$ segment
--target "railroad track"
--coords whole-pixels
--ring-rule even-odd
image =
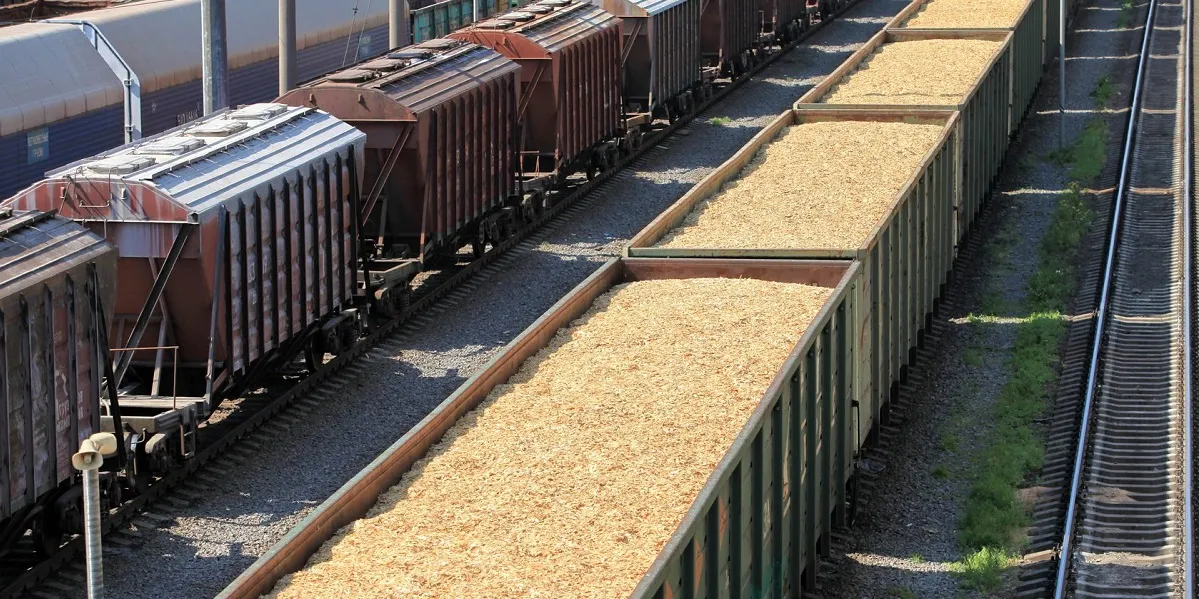
[[[1107,253],[1103,262],[1094,337],[1091,343],[1076,450],[1054,584],[1054,597],[1192,597],[1190,352],[1191,324],[1191,176],[1192,168],[1190,55],[1193,51],[1189,0],[1171,4],[1153,0],[1148,10],[1112,214]]]
[[[147,530],[186,512],[190,498],[200,497],[224,470],[252,457],[255,449],[285,434],[291,423],[297,422],[322,402],[336,398],[336,389],[355,378],[354,361],[377,345],[386,351],[412,322],[417,323],[442,297],[470,289],[469,281],[544,226],[581,206],[584,200],[629,166],[642,162],[664,141],[695,118],[720,103],[737,88],[821,29],[857,2],[844,2],[830,19],[807,29],[798,39],[768,56],[743,76],[733,81],[718,81],[714,95],[693,112],[647,138],[637,151],[590,182],[579,176],[569,188],[555,195],[553,204],[540,217],[485,253],[482,257],[463,265],[450,265],[423,280],[415,290],[412,305],[394,320],[379,324],[351,350],[332,359],[307,376],[286,375],[219,411],[217,417],[200,428],[199,449],[193,459],[155,482],[142,494],[106,515],[102,528],[107,543],[114,531],[126,532],[130,523]],[[66,541],[55,554],[45,559],[33,558],[31,546],[20,546],[0,563],[0,599],[29,596],[54,597],[82,587],[82,536]],[[136,543],[136,535],[124,535],[115,540],[118,546]]]

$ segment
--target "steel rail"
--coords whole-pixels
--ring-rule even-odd
[[[1193,245],[1193,210],[1194,204],[1193,189],[1194,164],[1193,121],[1194,102],[1193,91],[1193,30],[1194,0],[1185,0],[1183,51],[1184,55],[1183,70],[1184,91],[1183,98],[1182,164],[1183,168],[1182,179],[1183,224],[1182,231],[1183,255],[1183,415],[1184,420],[1183,433],[1184,442],[1183,469],[1183,565],[1184,593],[1186,597],[1193,597],[1195,590],[1193,575],[1193,478],[1192,474],[1194,421],[1192,412],[1193,384],[1192,355],[1194,328],[1192,320],[1194,295],[1192,265],[1195,258],[1195,249]]]
[[[1150,54],[1148,50],[1158,0],[1151,0],[1145,21],[1121,159],[1118,184],[1116,188],[1110,232],[1108,237],[1096,323],[1088,368],[1087,384],[1084,399],[1061,545],[1058,552],[1058,564],[1054,590],[1054,599],[1064,599],[1072,558],[1072,543],[1090,430],[1091,413],[1096,392],[1101,350],[1105,334],[1109,300],[1112,292],[1113,274],[1125,200],[1128,193],[1129,179],[1147,61]]]
[[[194,457],[153,483],[147,491],[121,506],[103,519],[102,530],[105,535],[130,521],[211,461],[301,398],[314,392],[328,379],[394,333],[415,316],[435,305],[436,301],[463,283],[535,232],[602,187],[607,182],[632,165],[708,110],[718,105],[744,84],[786,54],[804,44],[811,37],[860,2],[856,0],[840,7],[828,18],[805,30],[794,40],[770,54],[741,77],[724,84],[704,103],[688,114],[662,129],[652,133],[634,153],[621,159],[613,168],[603,171],[592,180],[560,193],[556,202],[539,217],[427,292],[422,294],[399,316],[380,325],[346,352],[340,354],[258,409],[222,436],[199,450]],[[0,579],[0,599],[10,599],[35,587],[56,571],[66,566],[84,547],[83,536],[75,536],[65,542],[55,554],[31,566],[22,573],[7,579]]]

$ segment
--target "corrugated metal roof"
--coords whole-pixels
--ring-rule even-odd
[[[421,112],[502,76],[520,70],[519,65],[490,49],[463,42],[422,62],[417,62],[411,66],[395,73],[363,84],[362,86],[381,90],[398,103],[415,112]],[[435,43],[445,43],[449,40],[431,40]]]
[[[38,212],[17,213],[0,220],[0,301],[35,286],[56,280],[65,272],[78,265],[114,254],[116,250],[101,238],[75,222]]]
[[[279,191],[284,180],[293,181],[298,170],[342,154],[344,161],[348,147],[357,146],[359,153],[365,142],[365,134],[336,118],[315,109],[291,107],[273,103],[252,105],[233,111],[225,111],[148,139],[73,165],[54,173],[52,177],[70,177],[76,180],[94,179],[149,184],[173,202],[194,214],[202,214],[223,205],[232,208],[243,198],[266,197],[272,187]]]
[[[598,7],[588,4],[582,4],[561,9],[520,29],[524,36],[551,52],[571,45],[600,31],[619,26],[619,18]]]
[[[75,17],[92,23],[109,39],[140,79],[143,93],[201,78],[201,25],[199,0],[146,0],[137,3],[89,12]],[[296,0],[297,46],[301,49],[315,44],[356,34],[364,27],[369,28],[387,23],[387,1],[365,2],[358,0]],[[230,69],[276,57],[278,40],[277,0],[235,0],[226,3],[227,43]]]
[[[0,137],[32,129],[92,110],[123,102],[122,85],[78,28],[72,26],[29,23],[0,29]]]
[[[603,7],[617,16],[644,17],[653,16],[680,5],[685,4],[691,0],[592,0],[593,4]]]
[[[496,30],[497,32],[519,34],[548,51],[553,52],[576,43],[602,30],[619,26],[620,19],[598,6],[584,3],[574,3],[559,7],[550,2],[539,2],[504,14],[499,15],[478,27],[470,27],[471,31],[486,31],[490,29],[489,24],[498,21],[506,21],[505,16],[523,14],[524,21],[511,28]],[[539,14],[532,9],[553,9],[548,14]],[[528,21],[528,15],[534,15],[533,20]]]

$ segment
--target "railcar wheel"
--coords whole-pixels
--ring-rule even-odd
[[[545,196],[539,192],[533,194],[531,204],[535,218],[540,218],[544,213],[548,206]]]
[[[851,476],[848,484],[849,488],[847,493],[849,503],[847,517],[847,526],[852,527],[856,519],[860,494],[860,484],[861,472],[859,463],[859,468],[857,468]]]
[[[476,233],[471,242],[471,246],[472,254],[475,259],[481,258],[486,253],[486,243],[487,241],[485,225],[481,224],[477,228]]]
[[[36,553],[42,557],[48,557],[54,554],[60,546],[63,537],[63,533],[58,525],[54,511],[49,509],[42,509],[34,519],[31,531],[31,538]]]
[[[304,353],[305,365],[309,373],[315,373],[320,366],[323,365],[323,352],[316,347],[317,343],[315,334],[305,345]]]

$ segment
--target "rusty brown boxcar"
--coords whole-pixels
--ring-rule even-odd
[[[122,397],[126,423],[153,436],[145,443],[153,466],[188,454],[190,444],[162,444],[182,427],[189,431],[225,396],[244,387],[270,366],[302,355],[333,352],[357,340],[357,313],[350,308],[356,292],[357,205],[364,134],[327,114],[312,109],[258,103],[233,111],[225,111],[148,139],[65,167],[7,202],[20,210],[57,208],[60,215],[86,224],[118,248],[117,297],[110,329],[116,381],[128,395]]]
[[[436,39],[390,53],[305,84],[278,99],[284,104],[319,107],[366,133],[365,200],[361,209],[366,236],[374,241],[372,278],[386,289],[407,290],[407,280],[418,272],[428,257],[472,242],[477,254],[504,235],[504,206],[515,191],[515,134],[519,88],[518,65],[490,49],[451,39]]]
[[[706,65],[719,67],[724,75],[738,77],[752,67],[755,61],[754,51],[759,42],[760,0],[706,0],[701,13],[700,32],[700,48]]]
[[[521,173],[528,179],[559,181],[573,172],[585,169],[589,176],[615,163],[618,157],[616,143],[621,127],[621,48],[620,19],[596,6],[570,0],[543,0],[504,14],[456,32],[450,36],[491,48],[521,65],[520,132]]]
[[[627,115],[647,113],[654,118],[668,118],[688,112],[711,93],[710,83],[702,78],[699,42],[699,28],[702,0],[592,0],[606,11],[620,18],[623,41],[623,97]]]
[[[103,323],[112,310],[117,251],[100,237],[78,224],[45,212],[17,213],[7,208],[0,212],[0,356],[4,363],[0,371],[0,534],[1,555],[33,525],[35,544],[46,551],[56,548],[60,531],[78,532],[78,512],[70,499],[79,495],[71,459],[82,440],[100,431],[102,414],[100,386],[108,353],[103,341]]]

